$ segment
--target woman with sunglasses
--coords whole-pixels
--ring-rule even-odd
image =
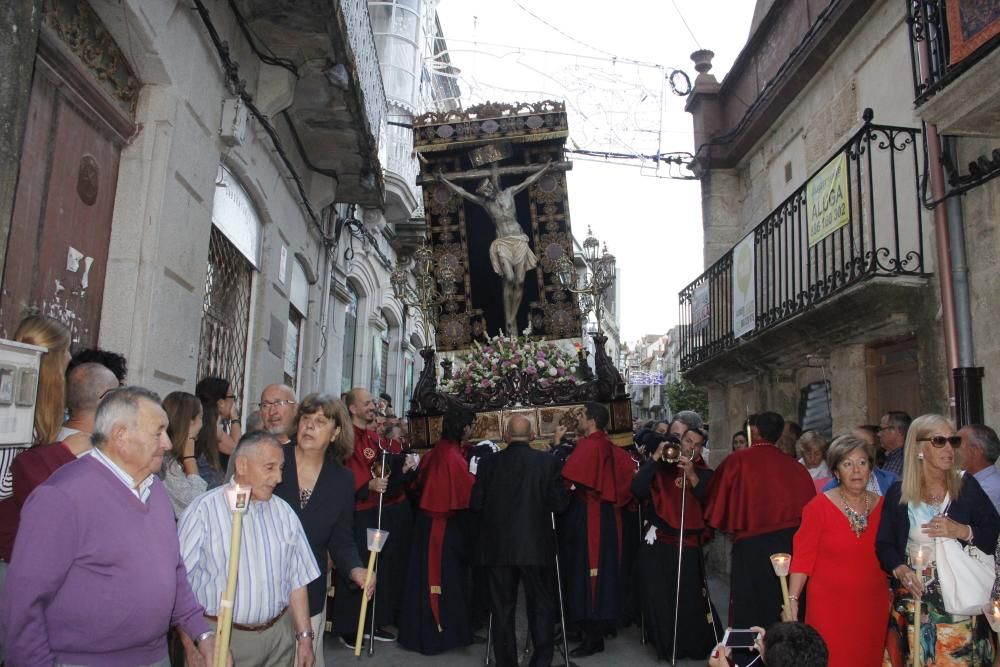
[[[945,417],[931,414],[919,417],[912,422],[906,436],[902,481],[894,483],[887,493],[876,542],[876,550],[883,569],[892,575],[893,599],[887,638],[888,654],[893,667],[912,664],[909,654],[911,643],[907,630],[912,622],[914,596],[921,601],[920,638],[923,664],[948,665],[991,665],[994,655],[989,636],[990,629],[982,616],[970,617],[951,614],[945,610],[936,574],[934,551],[935,538],[954,538],[964,545],[970,543],[989,554],[994,553],[1000,528],[1000,517],[975,478],[960,472],[957,450],[962,442],[951,421]],[[929,561],[919,573],[914,570],[913,556],[922,545]]]

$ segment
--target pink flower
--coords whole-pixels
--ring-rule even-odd
[[[537,369],[533,366],[529,366],[525,368],[525,374],[530,375],[536,375],[537,373]]]
[[[490,380],[486,379],[484,379],[480,381],[480,387],[485,388],[489,388],[491,384]]]

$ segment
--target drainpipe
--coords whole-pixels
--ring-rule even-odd
[[[937,266],[937,274],[939,279],[946,358],[948,366],[948,385],[949,405],[953,419],[957,419],[957,410],[956,387],[954,373],[960,366],[957,344],[957,330],[950,242],[949,235],[949,215],[947,206],[939,205],[933,209]],[[926,123],[925,137],[928,150],[928,167],[931,184],[932,198],[938,202],[946,196],[944,172],[941,160],[941,145],[936,125],[931,123]],[[921,78],[925,81],[930,79],[929,57],[927,39],[922,39],[918,44]]]
[[[934,207],[935,234],[946,352],[948,363],[949,403],[953,418],[959,427],[971,423],[984,423],[982,383],[984,368],[975,366],[971,318],[971,305],[965,244],[964,226],[960,199],[951,197]],[[946,195],[944,168],[941,159],[942,144],[935,124],[927,123],[926,138],[928,149],[928,164],[933,200],[941,202]],[[930,77],[929,56],[927,38],[918,43],[921,78],[926,82]],[[948,152],[955,156],[956,140],[946,139]]]
[[[946,200],[945,205],[950,222],[949,230],[955,305],[958,363],[953,372],[956,394],[956,417],[958,425],[985,423],[982,386],[984,368],[974,366],[975,359],[972,326],[971,301],[963,215],[960,197],[953,196]],[[953,136],[943,139],[945,153],[953,157],[953,163],[957,161],[957,141]]]

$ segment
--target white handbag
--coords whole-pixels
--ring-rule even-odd
[[[952,614],[975,616],[983,613],[983,606],[990,601],[993,584],[996,577],[994,559],[970,543],[963,547],[957,539],[943,538],[935,538],[935,543],[937,578],[939,582],[943,603],[946,611]]]

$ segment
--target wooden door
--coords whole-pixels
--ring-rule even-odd
[[[917,344],[915,338],[895,343],[868,348],[868,416],[870,424],[878,424],[882,415],[891,410],[902,410],[913,416],[922,414],[919,392],[919,373]]]
[[[97,344],[120,154],[122,141],[84,100],[92,92],[76,90],[71,82],[79,84],[81,77],[63,77],[43,59],[37,59],[33,82],[0,303],[0,334],[9,337],[28,308],[61,320],[72,328],[74,342],[83,347]]]

